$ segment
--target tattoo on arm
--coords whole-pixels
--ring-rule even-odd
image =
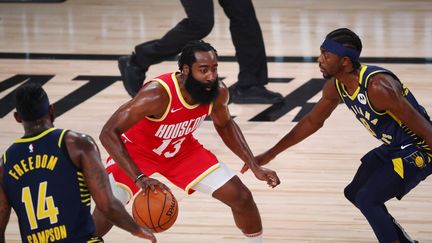
[[[97,163],[92,163],[96,165],[93,165],[91,166],[90,171],[90,180],[94,181],[94,182],[98,188],[102,188],[102,187],[106,186],[106,173],[105,171],[100,169],[100,167],[95,164]]]

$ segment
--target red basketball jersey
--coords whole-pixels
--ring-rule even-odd
[[[165,158],[169,159],[179,155],[188,150],[188,145],[196,141],[192,134],[201,124],[204,120],[211,112],[212,104],[199,104],[193,105],[187,104],[182,95],[180,89],[176,76],[176,72],[164,74],[150,81],[157,82],[165,88],[170,98],[169,103],[162,117],[158,119],[147,117],[141,120],[126,132],[124,134],[124,138],[141,147],[143,152],[151,156],[155,156],[161,159]]]

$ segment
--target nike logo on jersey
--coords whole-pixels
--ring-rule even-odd
[[[181,107],[176,109],[172,108],[171,110],[171,113],[174,113],[182,109],[184,107]]]
[[[413,144],[409,144],[405,145],[401,145],[401,148],[402,150],[412,145]]]

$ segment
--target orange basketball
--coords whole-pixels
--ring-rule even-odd
[[[154,232],[162,232],[168,229],[173,225],[177,218],[178,214],[178,204],[176,199],[171,192],[164,193],[159,187],[155,187],[158,193],[156,194],[149,188],[146,189],[145,195],[140,191],[134,200],[132,207],[132,211],[133,217],[138,224],[149,228]]]

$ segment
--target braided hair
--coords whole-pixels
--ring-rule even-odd
[[[362,43],[358,35],[349,29],[347,28],[339,28],[329,33],[326,37],[348,48],[354,49],[355,50],[359,52],[357,53],[361,53],[362,49]],[[355,69],[358,69],[360,66],[360,62],[357,60],[351,60]]]

